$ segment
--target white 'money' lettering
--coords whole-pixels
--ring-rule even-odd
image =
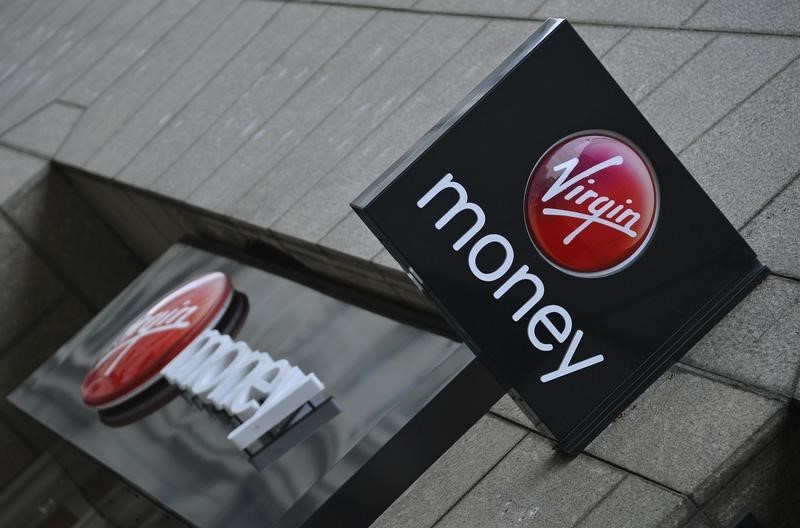
[[[543,298],[545,288],[539,277],[529,272],[529,267],[524,264],[512,273],[508,274],[514,263],[514,251],[509,241],[500,234],[489,234],[481,237],[474,243],[468,254],[468,267],[475,277],[484,282],[494,282],[506,277],[505,281],[493,292],[493,299],[499,299],[519,283],[528,283],[534,287],[533,295],[512,315],[512,320],[517,322],[528,314]],[[563,344],[572,335],[566,351],[557,369],[540,377],[541,383],[546,383],[603,361],[604,357],[599,354],[575,363],[571,363],[573,357],[583,336],[583,330],[576,330],[573,335],[572,319],[568,311],[561,306],[552,304],[539,308],[530,318],[527,328],[528,339],[535,348],[542,351],[552,351],[555,345],[551,342],[544,342],[538,337],[544,334],[550,336],[556,343]],[[456,242],[453,246],[454,251],[458,251],[478,235],[485,223],[485,214],[481,207],[469,201],[465,188],[453,179],[453,174],[447,174],[417,201],[417,207],[422,209],[444,190],[456,191],[457,201],[433,226],[439,231],[459,213],[467,211],[475,217],[475,223]],[[477,265],[477,257],[483,249],[492,244],[501,247],[505,255],[502,263],[494,270],[479,269]],[[560,182],[563,187],[572,186],[573,182]]]
[[[161,372],[168,382],[197,397],[204,403],[240,419],[242,423],[227,436],[240,449],[244,449],[287,418],[296,410],[322,392],[324,386],[314,374],[304,374],[302,370],[283,359],[276,361],[267,353],[252,350],[246,343],[234,341],[228,336],[211,329],[203,334],[179,354]]]

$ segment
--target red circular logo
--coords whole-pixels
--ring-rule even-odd
[[[525,202],[526,223],[533,242],[541,254],[557,268],[573,275],[587,277],[601,277],[617,272],[629,264],[644,250],[654,230],[659,207],[656,178],[652,167],[643,154],[628,140],[604,132],[584,132],[567,137],[554,145],[538,161],[530,176]]]
[[[219,272],[212,272],[196,278],[172,291],[139,316],[116,337],[103,355],[86,375],[81,387],[84,402],[91,407],[105,408],[118,405],[143,391],[159,379],[161,370],[179,353],[203,332],[215,326],[230,304],[233,294],[232,284],[227,275]]]

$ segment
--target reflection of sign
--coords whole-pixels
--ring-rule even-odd
[[[160,371],[175,357],[207,329],[214,327],[229,308],[234,294],[230,278],[219,272],[201,276],[177,288],[156,303],[122,331],[87,375],[81,388],[85,403],[91,407],[104,408],[118,406],[149,387],[161,377]]]
[[[180,391],[214,409],[235,418],[240,423],[227,437],[240,449],[246,449],[277,427],[295,423],[309,411],[300,412],[307,406],[312,410],[319,407],[324,386],[314,374],[306,374],[284,359],[275,361],[268,353],[252,350],[247,344],[220,333],[219,329],[235,332],[241,325],[247,311],[245,298],[234,290],[230,280],[225,274],[214,272],[198,277],[167,294],[122,331],[87,374],[81,388],[85,405],[98,409],[105,423],[120,425],[142,417],[166,403]]]
[[[548,261],[566,272],[589,277],[607,275],[618,271],[634,260],[646,246],[654,230],[658,206],[656,181],[648,163],[641,154],[623,140],[598,132],[579,133],[559,142],[548,150],[535,166],[528,185],[525,211],[528,228],[535,245]]]
[[[204,403],[238,418],[242,423],[227,437],[243,450],[307,402],[317,397],[324,387],[314,374],[307,375],[284,359],[275,362],[267,353],[254,351],[244,342],[235,342],[229,337],[211,329],[196,340],[163,369],[162,373],[170,383],[198,398]]]
[[[745,295],[765,275],[765,268],[617,85],[567,22],[551,19],[353,203],[353,208],[436,304],[477,355],[534,421],[549,430],[567,453],[579,451]]]

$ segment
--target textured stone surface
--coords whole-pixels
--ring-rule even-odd
[[[38,34],[38,38],[47,33],[42,23],[58,4],[55,2],[43,0],[35,1],[25,0],[23,10],[16,16],[4,23],[4,28],[0,34],[0,45],[10,53],[13,50],[17,50],[20,45],[24,43],[26,39]],[[6,61],[4,57],[0,71],[0,79],[4,78],[15,70],[19,66],[19,62]]]
[[[145,144],[189,101],[194,97],[237,52],[247,43],[278,8],[278,3],[245,2],[209,37],[191,58],[125,123],[89,162],[86,167],[91,172],[108,175],[116,175]]]
[[[455,443],[373,523],[372,528],[425,528],[431,526],[521,440],[525,434],[525,430],[491,417],[483,417]]]
[[[225,19],[238,3],[224,0],[204,0],[193,10],[112,86],[105,92],[102,97],[88,108],[58,153],[58,159],[73,166],[83,166],[127,119],[142,106],[147,99],[186,61]]]
[[[786,395],[791,397],[800,363],[800,282],[770,276],[704,337],[684,358],[685,362],[740,381]]]
[[[800,107],[797,94],[800,90],[800,61],[795,61],[721,121],[681,155],[682,161],[722,211],[736,227],[741,227],[750,218],[800,170],[800,151],[797,140],[800,135]]]
[[[51,437],[39,424],[17,409],[5,399],[7,395],[81,328],[91,318],[91,313],[79,302],[74,298],[68,297],[51,309],[19,340],[0,356],[0,419],[4,419],[37,450],[44,449]]]
[[[752,512],[763,526],[771,528],[792,528],[800,517],[800,458],[800,417],[795,409],[787,428],[757,456],[713,499],[706,510],[708,514],[718,526],[731,526],[736,519],[745,513]]]
[[[711,41],[713,34],[709,33],[646,29],[635,29],[606,54],[602,62],[620,85],[634,102],[640,101]]]
[[[321,108],[311,106],[311,101],[306,101],[303,110],[304,120],[299,123],[283,122],[274,136],[271,129],[262,128],[263,123],[282,107],[285,113],[290,105],[284,105],[290,98],[297,100],[301,89],[326,80],[326,74],[313,76],[327,61],[329,73],[339,48],[346,45],[359,30],[374,14],[370,11],[345,8],[329,8],[282,57],[265,72],[229,110],[163,175],[154,183],[153,188],[159,192],[186,199],[246,142],[258,145],[261,140],[271,142],[273,148],[293,139],[295,125],[303,131],[303,124],[312,118],[311,127],[322,117],[316,112],[328,112],[327,104],[334,104],[339,100],[335,96],[317,101]],[[358,50],[359,58],[364,64],[363,70],[340,70],[336,79],[352,79],[350,84],[344,84],[348,92],[374,65],[376,60],[386,56],[379,52],[375,58],[364,60],[370,48]],[[224,187],[225,193],[245,191],[236,179],[222,177],[222,184],[213,188]],[[341,90],[341,84],[331,83],[321,89],[336,87]],[[259,167],[254,177],[259,177],[266,168]],[[397,20],[400,34],[406,28]],[[345,53],[353,53],[352,48],[346,46]],[[253,177],[248,166],[247,177]],[[390,27],[384,26],[384,31],[389,31]],[[298,134],[301,138],[307,130]],[[247,144],[242,150],[248,152]],[[227,170],[223,165],[220,172]],[[314,81],[306,82],[314,76]]]
[[[368,260],[381,249],[373,235],[358,225],[361,221],[353,215],[349,203],[443,117],[531,33],[536,25],[530,23],[496,22],[485,27],[372,133],[301,198],[272,226],[277,230],[304,240],[318,242],[330,231],[331,235],[324,245],[349,254],[352,247],[364,246],[353,254]],[[259,220],[266,217],[262,214],[255,217]]]
[[[765,264],[774,272],[800,279],[800,179],[796,178],[794,182],[761,211],[742,231],[743,235]]]
[[[694,509],[689,499],[638,477],[629,475],[601,501],[589,514],[576,524],[576,528],[605,528],[619,526],[642,528],[661,528],[682,526]]]
[[[17,96],[32,94],[54,77],[59,65],[68,60],[68,52],[72,50],[78,42],[117,10],[122,0],[94,0],[81,8],[75,16],[49,39],[23,64],[0,84],[0,105],[4,110],[10,105],[17,106]],[[10,119],[5,114],[0,120],[0,129],[6,130],[18,122],[14,119]],[[23,107],[25,112],[32,112],[36,108]],[[15,114],[17,120],[26,117],[24,113],[20,115]],[[73,0],[64,0],[63,5],[74,3]]]
[[[335,224],[331,231],[321,240],[320,245],[327,251],[355,257],[360,259],[369,260],[377,254],[383,247],[377,238],[358,217],[354,212],[346,210],[343,206],[338,209],[345,212],[344,218]],[[308,225],[315,226],[324,231],[325,225],[317,222]],[[284,227],[275,227],[280,232],[291,230]],[[283,226],[287,226],[288,222],[282,221]],[[294,233],[299,229],[291,229]],[[303,229],[308,233],[309,229]]]
[[[0,351],[4,350],[6,346],[23,333],[26,328],[33,324],[40,315],[56,302],[63,293],[64,287],[46,265],[31,249],[5,218],[0,217],[0,284]]]
[[[60,99],[82,106],[88,106],[121,76],[153,46],[196,5],[197,0],[164,0],[148,14],[131,32],[127,34],[101,59],[67,89]]]
[[[640,397],[587,448],[589,452],[631,471],[660,483],[702,502],[725,481],[729,471],[735,469],[740,462],[741,451],[760,446],[750,444],[752,437],[770,434],[769,422],[786,404],[678,369],[673,369],[663,376]]]
[[[47,170],[47,162],[42,159],[0,146],[0,206],[9,202],[16,195],[23,193],[41,177]]]
[[[141,264],[99,217],[89,209],[88,205],[64,179],[63,175],[56,173],[41,182],[22,199],[8,208],[7,212],[33,242],[64,274],[96,308],[100,308],[133,279],[141,270]]]
[[[432,17],[403,46],[341,104],[295,149],[290,153],[264,178],[258,184],[240,209],[244,219],[259,225],[269,226],[291,207],[294,202],[316,183],[379,125],[387,116],[410,96],[486,23],[482,20],[458,17]],[[203,205],[217,205],[218,201],[204,200]],[[252,216],[254,200],[259,200],[258,208]]]
[[[55,102],[46,106],[26,120],[10,130],[2,136],[2,142],[11,145],[26,149],[47,157],[52,157],[56,152],[79,118],[82,112],[81,108],[61,103]],[[0,162],[0,166],[4,167],[5,163]]]
[[[203,187],[199,189],[196,198],[202,206],[229,208],[243,219],[255,220],[256,225],[268,226],[348,152],[442,64],[483,22],[474,20],[466,21],[460,18],[426,18],[416,15],[406,23],[414,23],[414,33],[410,31],[403,45],[389,40],[388,45],[396,50],[383,58],[375,70],[342,100],[335,109],[331,109],[313,130],[292,127],[299,137],[291,142],[292,150],[281,149],[287,153],[282,159],[270,150],[261,155],[251,148],[245,150]],[[232,179],[243,183],[242,188],[246,189],[254,185],[253,190],[240,204],[235,201],[242,195],[241,191],[222,191],[220,183]],[[247,172],[247,167],[255,169],[263,158],[267,172],[257,171],[255,178]],[[375,45],[379,51],[387,39],[379,36]],[[272,120],[268,134],[275,135],[274,128],[278,121]]]
[[[48,2],[44,0],[35,1],[25,0],[6,0],[0,7],[0,42],[2,42],[5,33],[9,27],[23,22],[26,11],[37,8],[44,8],[48,6]]]
[[[676,151],[682,150],[793,59],[800,50],[800,42],[796,39],[777,37],[745,35],[724,35],[718,37],[701,52],[687,63],[640,104],[640,108],[669,146]]]
[[[255,82],[308,28],[324,11],[323,7],[304,4],[291,4],[284,7],[271,19],[260,33],[194,98],[140,151],[118,176],[119,180],[147,187],[160,176]]]
[[[58,34],[59,30],[76,16],[89,4],[90,0],[66,0],[57,4],[32,26],[17,34],[15,39],[5,42],[4,52],[0,62],[0,87],[7,86],[6,81],[11,81],[11,76],[26,66],[30,66],[30,58],[43,46]]]
[[[0,115],[0,129],[4,130],[13,125],[18,123],[57,97],[110,49],[156,5],[157,0],[145,0],[140,2],[124,2],[117,5],[110,3],[102,6],[105,11],[113,7],[112,13],[83,38],[70,37],[78,41],[68,51],[63,53],[50,68],[42,69],[42,74],[10,104],[5,107]],[[47,152],[51,157],[53,152]]]
[[[589,0],[547,0],[533,15],[538,18],[545,18],[550,16],[566,18],[572,20],[586,22],[619,23],[650,26],[671,27],[677,27],[692,15],[696,8],[703,4],[703,0]]]
[[[800,7],[796,1],[792,0],[709,0],[686,22],[685,27],[695,28],[793,34],[800,35]]]
[[[243,193],[224,191],[219,183],[230,181],[230,172],[222,171],[212,180],[198,190],[195,203],[207,207],[230,208],[230,212],[256,225],[269,226],[309,189],[423,83],[485,23],[479,19],[458,17],[435,17],[427,19],[421,27],[322,121],[292,150],[259,181],[251,178],[244,182],[247,189],[250,183],[258,182],[241,204],[236,201]],[[235,181],[242,181],[238,171]]]
[[[494,406],[491,408],[491,412],[496,414],[530,429],[535,430],[536,428],[527,417],[520,409],[508,394],[506,394],[496,402]]]
[[[414,9],[436,12],[474,14],[493,16],[526,17],[530,15],[542,4],[544,0],[494,0],[490,2],[482,0],[421,0],[414,4]]]
[[[504,458],[498,465],[451,509],[436,526],[441,528],[448,527],[478,526],[487,528],[521,526],[550,528],[571,527],[624,478],[624,473],[597,460],[581,455],[573,459],[557,454],[548,440],[531,433]]]

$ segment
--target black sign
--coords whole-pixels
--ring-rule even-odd
[[[554,435],[561,449],[572,454],[582,449],[665,369],[675,361],[762,279],[767,270],[567,22],[551,19],[352,204],[356,211],[436,304],[497,379],[510,391],[524,411]]]

